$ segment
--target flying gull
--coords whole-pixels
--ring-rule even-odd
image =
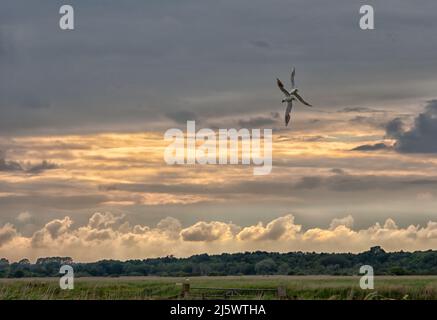
[[[280,90],[284,93],[285,97],[286,98],[282,100],[282,103],[287,102],[287,106],[285,116],[285,123],[287,127],[290,120],[290,114],[292,110],[293,104],[293,100],[298,100],[305,105],[311,107],[311,105],[307,102],[299,95],[298,90],[295,86],[295,68],[293,68],[291,75],[291,84],[292,86],[290,91],[287,91],[284,87],[283,83],[277,78],[277,84]]]

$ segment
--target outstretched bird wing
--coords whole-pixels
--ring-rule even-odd
[[[295,87],[295,68],[293,68],[291,74],[291,81],[292,89],[296,88]]]
[[[296,91],[293,95],[302,103],[305,105],[309,106],[311,107],[312,105],[307,102],[306,102]]]
[[[285,123],[287,127],[288,125],[288,124],[291,118],[290,114],[292,110],[292,101],[291,101],[287,103],[287,106],[285,114]]]
[[[283,83],[277,78],[277,84],[279,88],[284,94],[286,96],[290,96],[290,94],[284,87]]]

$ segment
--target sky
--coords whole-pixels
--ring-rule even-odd
[[[437,249],[437,95],[435,91],[437,84],[437,2],[430,0],[388,0],[382,1],[226,0],[143,1],[83,0],[70,1],[75,11],[75,30],[63,31],[59,27],[61,1],[36,2],[3,0],[0,6],[0,256],[13,260],[55,255],[70,256],[81,262],[107,258],[126,259],[171,255],[184,256],[200,253],[236,252],[245,250],[359,252],[380,244],[388,251]],[[253,176],[251,167],[239,165],[215,165],[168,166],[164,160],[164,133],[169,128],[185,128],[187,120],[195,120],[197,128],[268,128],[273,130],[273,170],[268,176]],[[296,82],[301,94],[315,107],[294,104],[291,127],[284,127],[282,96],[275,83],[278,76],[288,87],[291,68],[296,67]],[[364,31],[359,28],[360,8],[364,3],[375,6],[375,30]]]

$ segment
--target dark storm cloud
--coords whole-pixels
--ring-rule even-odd
[[[39,164],[33,165],[29,167],[26,171],[28,173],[36,174],[40,173],[44,171],[58,168],[58,165],[54,163],[49,162],[45,160],[44,160]]]
[[[3,158],[0,158],[0,171],[22,171],[22,168],[20,164],[14,161],[7,161]]]
[[[432,100],[427,105],[424,112],[419,114],[415,119],[412,128],[408,130],[403,129],[406,127],[400,119],[395,119],[388,124],[386,129],[387,135],[396,139],[395,149],[399,152],[404,153],[437,153],[437,100]]]
[[[283,110],[274,81],[277,76],[287,79],[291,65],[297,66],[297,84],[310,101],[326,110],[347,106],[351,108],[388,101],[432,95],[436,71],[435,56],[437,45],[435,12],[437,3],[431,0],[421,1],[420,5],[407,1],[389,0],[376,4],[377,30],[370,32],[361,31],[358,27],[360,1],[338,0],[327,2],[323,0],[296,0],[291,4],[286,0],[230,0],[144,1],[134,0],[123,2],[113,0],[75,1],[76,31],[61,32],[58,25],[60,1],[31,2],[22,0],[3,0],[0,4],[0,66],[0,130],[2,134],[14,134],[48,132],[94,131],[153,128],[164,128],[160,120],[171,117],[182,122],[180,115],[173,112],[191,112],[202,118],[257,116]],[[422,82],[429,79],[429,85]]]
[[[374,109],[366,107],[347,107],[338,111],[338,112],[343,113],[382,113],[387,111],[382,110]]]
[[[332,167],[331,172],[339,175],[346,174],[346,171],[344,169],[338,168],[333,168]]]
[[[370,175],[352,175],[342,174],[340,175],[334,175],[326,178],[316,177],[305,177],[294,186],[298,189],[318,189],[323,188],[331,191],[342,192],[353,192],[369,190],[400,190],[408,188],[416,187],[433,186],[437,185],[437,177],[432,177],[428,179],[421,179],[413,176],[411,177],[380,176]]]
[[[264,116],[252,117],[248,119],[242,119],[238,121],[238,125],[243,128],[258,128],[268,126],[270,126],[278,123],[278,120],[280,116],[279,113],[275,112],[276,113],[271,113],[270,116]]]
[[[308,190],[324,190],[328,192],[355,192],[375,190],[401,190],[415,188],[427,188],[431,186],[437,186],[437,177],[430,177],[426,179],[415,176],[400,177],[394,176],[360,175],[350,175],[343,171],[334,170],[333,175],[327,176],[307,176],[289,182],[277,181],[248,181],[232,183],[221,185],[209,185],[187,184],[182,185],[148,184],[117,184],[100,186],[100,190],[105,191],[121,191],[155,193],[190,194],[210,195],[212,197],[227,197],[242,194],[256,196],[273,196],[280,197],[299,194],[306,194]]]
[[[181,110],[182,111],[176,111],[167,113],[166,116],[170,119],[174,121],[179,124],[186,124],[187,121],[198,121],[198,119],[195,113],[194,112]]]
[[[12,171],[21,171],[23,170],[21,166],[18,162],[7,160],[5,158],[5,152],[1,150],[0,151],[0,171],[7,171],[5,172]]]
[[[104,202],[110,200],[102,195],[97,195],[97,194],[65,196],[59,195],[50,195],[36,194],[34,195],[16,196],[0,197],[0,204],[3,208],[14,207],[21,205],[28,208],[31,206],[32,210],[39,208],[48,208],[56,210],[73,210],[93,208]]]
[[[404,132],[404,124],[402,119],[400,118],[396,118],[387,123],[385,128],[386,130],[386,136],[389,138],[394,138],[396,139],[400,137]]]
[[[385,150],[389,150],[392,148],[384,143],[377,143],[375,144],[371,144],[363,145],[353,148],[352,151],[376,151]]]
[[[18,162],[11,160],[6,160],[3,152],[0,151],[0,171],[13,172],[24,172],[32,174],[38,174],[44,171],[58,168],[57,164],[44,160],[40,163],[36,164],[30,164],[24,165]]]
[[[383,118],[372,116],[357,116],[353,118],[348,121],[354,124],[356,124],[365,125],[374,127],[379,128],[383,127],[385,124],[385,119]]]

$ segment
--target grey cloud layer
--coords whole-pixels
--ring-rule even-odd
[[[305,189],[315,189],[324,188],[331,191],[342,192],[354,192],[362,190],[372,190],[376,189],[389,190],[400,190],[415,187],[437,185],[437,177],[408,176],[404,177],[384,175],[351,175],[343,173],[326,176],[308,176],[300,178],[296,178],[289,181],[248,181],[215,185],[191,184],[176,185],[156,184],[122,184],[101,186],[102,190],[114,191],[119,190],[133,192],[169,193],[174,194],[206,194],[218,196],[237,194],[268,195],[273,195],[282,196],[290,194],[295,194]]]
[[[382,142],[378,143],[361,145],[352,149],[352,151],[374,151],[395,150],[401,153],[412,153],[433,154],[437,153],[437,100],[431,100],[425,105],[425,110],[417,115],[414,119],[412,126],[408,127],[403,118],[397,117],[385,124],[386,138],[395,140],[395,144],[392,146]]]
[[[0,171],[11,172],[23,172],[31,174],[36,174],[40,173],[44,171],[58,168],[57,164],[44,160],[37,164],[33,164],[27,163],[23,164],[16,161],[10,160],[6,160],[4,157],[4,153],[0,151]]]
[[[353,148],[352,151],[374,151],[387,150],[391,149],[390,146],[389,146],[384,143],[375,143],[377,144],[363,145]]]
[[[433,100],[428,103],[424,112],[419,114],[415,119],[414,123],[411,129],[405,130],[402,122],[397,119],[394,120],[388,125],[387,134],[397,139],[395,146],[396,150],[403,153],[437,153],[437,100]]]
[[[376,4],[377,31],[367,33],[359,30],[358,25],[360,1],[293,1],[277,0],[202,1],[196,0],[159,2],[155,1],[75,1],[77,30],[63,33],[58,28],[58,11],[62,1],[32,2],[17,0],[4,0],[0,5],[0,63],[2,70],[0,77],[0,129],[2,133],[22,133],[145,128],[158,128],[170,118],[177,121],[194,114],[207,118],[258,113],[283,112],[274,79],[277,75],[285,78],[292,63],[298,67],[298,84],[313,103],[326,109],[332,106],[358,107],[388,101],[432,95],[436,72],[435,54],[437,47],[435,10],[437,5],[433,0],[420,1],[420,6],[413,2],[389,0]]]

